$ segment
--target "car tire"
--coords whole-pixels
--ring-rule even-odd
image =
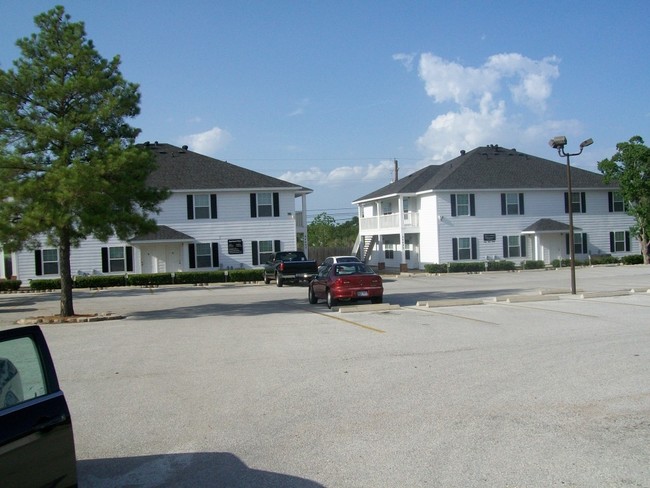
[[[377,297],[372,297],[371,299],[371,303],[374,304],[381,304],[383,301],[383,297],[381,296]]]
[[[266,274],[265,272],[264,274],[264,283],[268,285],[269,283],[270,285],[270,279]]]
[[[333,307],[337,306],[338,302],[338,300],[332,296],[331,290],[328,289],[327,292],[327,304],[330,309]]]
[[[318,299],[314,293],[313,289],[310,285],[308,292],[308,299],[310,304],[316,304],[318,303]]]
[[[276,274],[276,283],[277,287],[282,287],[283,285],[283,278],[281,274]]]

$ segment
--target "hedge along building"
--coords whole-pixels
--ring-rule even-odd
[[[451,262],[508,259],[518,264],[526,260],[541,260],[548,264],[553,260],[569,258],[569,204],[573,210],[575,259],[585,259],[592,255],[609,254],[619,256],[640,252],[639,243],[630,238],[630,229],[635,223],[634,218],[627,214],[617,184],[605,183],[602,175],[578,168],[572,168],[572,196],[568,195],[566,165],[495,145],[474,148],[441,165],[430,165],[352,202],[358,206],[359,236],[354,252],[359,250],[364,260],[378,266],[398,267],[403,270],[424,268],[425,264],[438,264]]]
[[[268,255],[276,250],[295,250],[298,232],[306,236],[307,195],[313,190],[191,151],[187,146],[179,147],[156,143],[144,143],[155,154],[158,167],[149,177],[148,183],[153,186],[170,189],[172,195],[161,204],[161,212],[156,216],[157,230],[151,234],[137,236],[125,242],[112,237],[106,243],[90,238],[72,251],[71,264],[74,274],[162,273],[195,270],[235,269],[256,267],[265,262]],[[39,278],[56,278],[59,273],[58,250],[43,243],[40,248],[32,251],[25,250],[5,255],[0,260],[0,276],[14,277],[25,282]]]

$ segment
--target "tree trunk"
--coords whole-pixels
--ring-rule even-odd
[[[59,259],[61,284],[60,307],[60,315],[63,317],[75,316],[74,312],[72,292],[72,285],[73,285],[71,272],[70,253],[71,247],[69,238],[65,237],[62,237],[59,247]]]

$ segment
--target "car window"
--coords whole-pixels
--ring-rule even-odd
[[[30,337],[21,337],[14,339],[0,342],[0,410],[4,409],[33,398],[45,395],[47,391],[47,386],[39,354],[36,345]]]
[[[351,263],[337,264],[335,270],[335,275],[340,276],[355,274],[374,274],[374,271],[369,267],[362,263],[355,262],[357,263]]]

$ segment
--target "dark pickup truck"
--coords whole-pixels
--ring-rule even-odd
[[[304,282],[308,283],[318,272],[318,265],[316,261],[307,259],[305,255],[302,251],[284,251],[274,253],[264,266],[264,283],[269,284],[271,280],[275,280],[278,287],[282,287],[284,283],[288,282],[295,283]]]

